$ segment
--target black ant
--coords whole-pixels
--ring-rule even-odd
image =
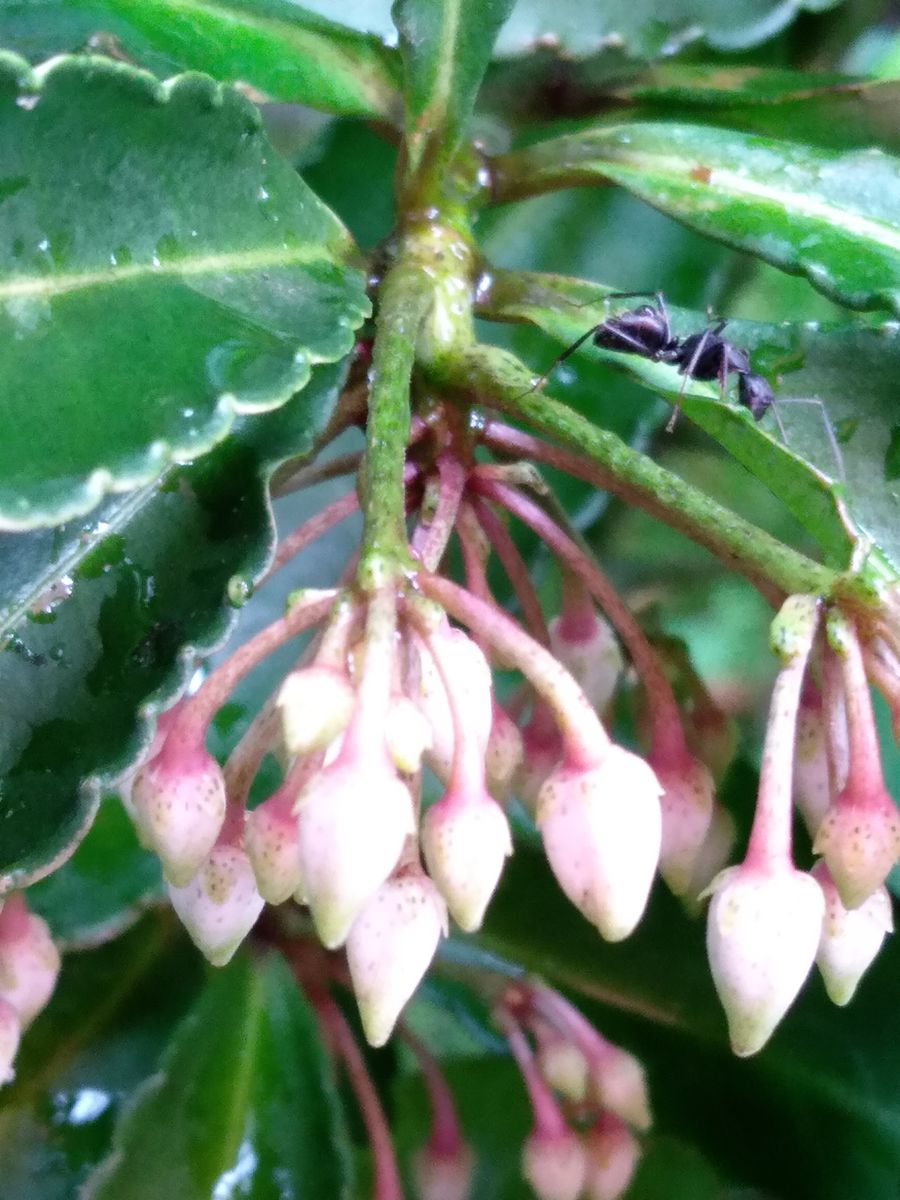
[[[691,379],[719,382],[720,396],[724,400],[729,374],[736,373],[738,377],[738,400],[758,423],[771,408],[783,440],[787,443],[787,435],[775,405],[775,399],[771,386],[763,376],[752,372],[748,352],[721,337],[728,321],[721,319],[704,330],[681,339],[673,334],[662,292],[609,292],[607,300],[652,295],[655,301],[607,318],[590,329],[564,350],[534,386],[540,388],[555,368],[589,339],[603,349],[633,354],[652,361],[675,364],[684,378],[675,408],[667,424],[667,430],[671,433],[677,418],[682,394]],[[790,398],[792,402],[815,404],[822,410],[828,439],[843,478],[843,457],[821,400],[812,398]]]

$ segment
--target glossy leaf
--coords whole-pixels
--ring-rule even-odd
[[[496,52],[500,57],[526,53],[541,45],[558,50],[567,57],[588,57],[607,47],[621,48],[631,57],[641,58],[668,55],[683,45],[701,39],[719,49],[746,48],[771,37],[795,19],[801,10],[819,11],[832,7],[836,0],[737,0],[725,6],[713,0],[671,0],[663,6],[653,0],[611,0],[605,4],[586,5],[577,0],[519,0],[497,43]]]
[[[29,907],[48,921],[57,942],[65,949],[80,949],[101,944],[118,936],[138,919],[150,904],[162,900],[165,896],[159,860],[139,844],[131,821],[118,798],[111,795],[104,798],[90,830],[71,858],[56,871],[27,890]]]
[[[424,161],[436,175],[459,147],[472,113],[477,92],[489,61],[497,33],[514,0],[481,0],[474,5],[461,0],[398,0],[392,12],[400,34],[400,45],[405,67],[405,85],[409,171],[417,171]]]
[[[754,367],[778,376],[779,413],[790,438],[795,429],[800,439],[783,446],[770,416],[764,429],[740,406],[720,402],[717,385],[691,380],[680,401],[687,416],[705,429],[772,490],[816,539],[834,566],[846,566],[856,537],[842,498],[830,480],[841,480],[842,465],[847,477],[847,503],[853,519],[900,565],[900,541],[897,537],[896,504],[887,475],[887,455],[893,407],[891,380],[895,355],[900,356],[900,341],[895,330],[826,330],[794,325],[769,326],[737,321],[727,329],[737,343],[755,352]],[[613,312],[642,302],[638,299],[618,302],[613,309],[595,301],[609,288],[549,275],[515,275],[498,272],[484,312],[497,318],[532,322],[566,346]],[[676,367],[594,347],[588,340],[580,354],[612,362],[641,383],[676,403],[684,380]],[[859,419],[838,464],[823,419],[840,422],[849,411]],[[676,335],[683,336],[707,327],[704,316],[675,309],[670,311]],[[877,439],[885,466],[880,480],[872,474],[872,437]],[[869,369],[875,385],[860,395],[859,372]],[[825,408],[790,403],[790,397],[821,399]]]
[[[165,1044],[195,996],[202,981],[200,957],[169,914],[149,917],[124,936],[96,951],[66,954],[55,994],[24,1037],[16,1060],[16,1082],[0,1091],[0,1153],[3,1200],[73,1200],[87,1174],[109,1153],[116,1118],[128,1094],[155,1071]]]
[[[0,451],[0,528],[30,528],[83,514],[108,493],[145,484],[171,463],[202,455],[227,434],[238,414],[276,408],[307,383],[313,363],[334,361],[349,352],[354,331],[369,310],[360,273],[346,265],[353,249],[344,228],[268,145],[255,108],[239,94],[200,76],[185,76],[165,84],[108,59],[60,59],[32,73],[21,60],[7,56],[0,63],[0,156],[4,165],[4,239],[0,255],[0,330],[6,350],[0,367],[5,433]]]
[[[273,466],[290,456],[306,454],[331,411],[343,371],[335,366],[317,368],[307,389],[278,411],[242,421],[218,448],[192,466],[172,470],[161,483],[126,497],[112,497],[93,515],[90,524],[0,537],[0,575],[12,592],[0,669],[3,720],[0,724],[0,891],[44,874],[58,857],[65,855],[90,822],[105,786],[125,770],[150,739],[149,712],[185,686],[197,659],[223,642],[234,622],[234,608],[247,598],[272,553],[273,532],[265,485]],[[66,584],[55,600],[46,590],[46,563],[53,575],[66,573]]]
[[[691,922],[660,888],[639,930],[623,945],[608,946],[563,898],[539,854],[519,848],[505,871],[500,891],[491,905],[481,943],[570,990],[607,1036],[622,1042],[646,1062],[655,1117],[654,1134],[684,1137],[732,1179],[759,1187],[782,1200],[844,1200],[854,1194],[870,1200],[894,1200],[900,1167],[900,1110],[896,1086],[900,1055],[894,1020],[900,998],[900,945],[891,938],[848,1010],[830,1005],[818,980],[813,978],[767,1048],[754,1060],[738,1061],[728,1050],[724,1019],[717,1002],[705,958],[702,921]],[[760,1130],[765,1130],[765,1154],[759,1152]]]
[[[300,994],[283,960],[274,956],[254,963],[242,956],[215,978],[170,1044],[161,1070],[137,1095],[116,1131],[114,1152],[85,1185],[81,1200],[153,1200],[160,1196],[176,1196],[181,1200],[205,1200],[214,1195],[240,1195],[250,1200],[279,1200],[287,1194],[310,1200],[341,1200],[349,1195],[349,1152],[331,1070],[311,1007]]]
[[[498,161],[500,199],[559,187],[614,182],[698,231],[795,274],[804,274],[818,290],[854,308],[889,307],[900,310],[900,160],[874,149],[840,154],[709,126],[649,122],[600,127],[543,142]]]
[[[104,29],[112,18],[114,30],[125,51],[146,46],[177,63],[180,69],[198,69],[226,82],[240,81],[276,100],[296,102],[339,114],[399,121],[401,111],[396,57],[379,39],[363,35],[286,0],[63,0],[59,7],[68,11],[86,9]]]

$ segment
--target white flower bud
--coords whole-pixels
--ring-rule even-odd
[[[613,1114],[632,1127],[643,1132],[651,1127],[652,1121],[645,1070],[640,1061],[632,1054],[620,1047],[611,1043],[605,1043],[602,1054],[591,1066],[589,1078],[589,1095],[593,1102]]]
[[[700,899],[714,879],[728,864],[736,839],[736,828],[734,820],[729,811],[716,802],[713,807],[709,829],[696,858],[690,884],[683,898],[684,906],[695,915],[700,909]]]
[[[194,877],[183,887],[168,886],[172,905],[196,945],[214,966],[223,966],[228,963],[258,918],[265,902],[258,891],[250,862],[243,850],[229,844],[218,844],[213,849]]]
[[[609,941],[620,941],[631,933],[643,914],[659,857],[661,835],[660,784],[645,760],[617,746],[611,746],[597,767],[580,771],[563,765],[550,775],[539,794],[537,819],[550,865],[564,893]]]
[[[371,1046],[379,1047],[386,1043],[404,1006],[413,994],[431,962],[441,937],[447,933],[447,906],[431,880],[419,870],[395,876],[385,881],[359,914],[351,929],[346,942],[347,961],[366,1039]]]
[[[492,724],[485,755],[485,771],[488,790],[498,803],[504,804],[508,797],[523,757],[523,739],[519,728],[499,704],[494,704]]]
[[[17,1010],[7,1001],[0,999],[0,1087],[13,1081],[15,1073],[13,1065],[17,1052],[21,1034],[21,1022]]]
[[[20,892],[8,898],[0,916],[0,998],[16,1010],[22,1028],[26,1027],[45,1006],[54,989],[60,968],[60,956],[46,922],[28,910]]]
[[[449,682],[462,715],[483,751],[487,746],[492,724],[492,678],[489,664],[477,644],[463,631],[448,626],[435,632],[431,637],[442,640],[442,660],[450,676]],[[443,680],[431,655],[424,649],[420,656],[419,704],[431,727],[432,743],[425,757],[439,779],[448,780],[453,757],[454,745],[454,726],[449,702]]]
[[[420,769],[422,756],[432,745],[432,729],[423,712],[409,697],[399,695],[392,697],[386,718],[385,737],[389,753],[397,769],[406,774],[413,774]]]
[[[302,887],[298,830],[296,818],[284,810],[281,798],[276,795],[274,805],[267,801],[248,813],[244,830],[244,846],[253,870],[259,892],[265,901],[274,905],[282,904]]]
[[[813,963],[820,938],[825,906],[821,889],[812,877],[788,866],[772,871],[760,871],[744,865],[724,871],[713,884],[707,924],[707,949],[715,986],[727,1016],[732,1048],[738,1056],[751,1056],[763,1047],[797,995]]]
[[[605,1113],[585,1136],[585,1145],[587,1164],[584,1193],[585,1200],[617,1200],[625,1194],[634,1175],[641,1153],[641,1146],[623,1122]]]
[[[715,800],[714,784],[710,771],[700,760],[687,756],[683,761],[670,768],[655,763],[656,774],[664,790],[660,801],[662,818],[662,833],[659,866],[661,874],[674,895],[683,896],[689,892],[697,862],[709,832]]]
[[[886,887],[877,888],[858,908],[850,910],[845,908],[825,864],[820,862],[812,871],[825,896],[825,915],[816,961],[830,999],[837,1005],[844,1006],[851,1000],[862,977],[877,955],[886,934],[893,931],[892,905]]]
[[[581,1103],[587,1098],[589,1077],[588,1062],[581,1050],[568,1038],[546,1023],[533,1020],[532,1024],[537,1040],[536,1062],[547,1084],[566,1098],[577,1103]]]
[[[532,1133],[524,1144],[522,1162],[523,1175],[534,1191],[539,1200],[577,1200],[582,1192],[586,1175],[586,1154],[582,1140],[572,1131],[567,1129],[554,1136]]]
[[[813,850],[824,858],[846,908],[856,908],[883,883],[900,856],[900,815],[891,797],[884,790],[858,798],[845,791],[837,797],[824,818],[815,839]]]
[[[810,836],[814,839],[831,804],[831,790],[825,725],[819,704],[815,707],[801,702],[797,716],[793,770],[793,800],[804,821]]]
[[[460,1143],[455,1153],[440,1154],[429,1143],[417,1150],[413,1157],[411,1166],[417,1200],[469,1200],[475,1162],[471,1147]]]
[[[561,615],[556,617],[549,623],[550,648],[555,658],[565,666],[579,684],[591,705],[602,713],[610,702],[624,667],[624,660],[617,640],[610,624],[595,611],[590,626],[582,631],[581,636],[573,636],[567,629],[568,624]]]
[[[501,808],[486,792],[472,796],[448,790],[439,802],[433,805],[424,816],[421,829],[421,843],[429,873],[447,902],[451,915],[465,932],[473,932],[480,928],[487,906],[500,878],[506,857],[512,853],[512,842],[508,822]]]
[[[325,747],[346,727],[352,714],[356,699],[354,690],[347,677],[332,668],[324,666],[311,666],[291,673],[284,679],[277,698],[277,704],[281,712],[284,743],[291,755],[300,756]]]

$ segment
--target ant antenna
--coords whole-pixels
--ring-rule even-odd
[[[780,397],[777,402],[773,401],[771,410],[786,448],[790,446],[790,441],[778,408],[780,405],[799,404],[814,406],[819,410],[824,431],[837,467],[842,485],[846,483],[846,474],[844,458],[826,407],[822,400],[816,397]]]

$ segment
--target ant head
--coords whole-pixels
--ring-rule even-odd
[[[758,374],[748,373],[741,374],[739,381],[739,399],[741,404],[748,409],[755,420],[759,421],[772,405],[774,401],[774,395],[771,387],[766,379]]]

